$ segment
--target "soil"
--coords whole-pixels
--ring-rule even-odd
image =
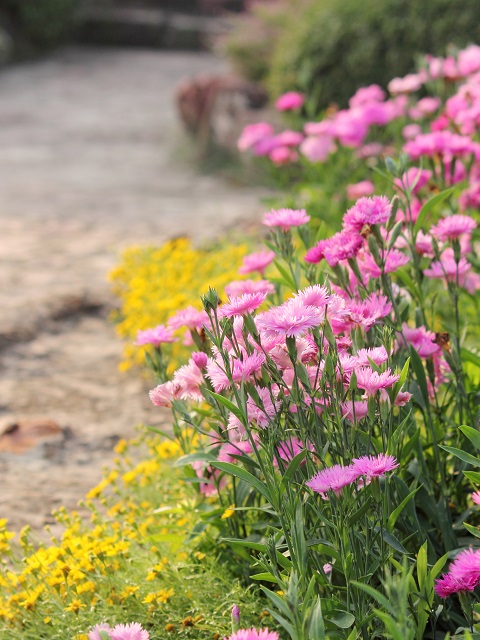
[[[118,301],[114,300],[106,276],[119,259],[122,249],[137,243],[160,244],[170,237],[189,234],[196,242],[217,236],[234,225],[259,218],[261,190],[231,185],[212,175],[201,175],[178,151],[182,137],[171,96],[178,81],[193,74],[223,70],[222,64],[209,54],[74,47],[59,52],[48,59],[9,68],[0,73],[0,306],[0,422],[15,439],[26,430],[29,446],[4,446],[0,454],[0,518],[6,517],[14,530],[28,523],[36,532],[52,521],[51,510],[63,504],[70,510],[101,477],[102,467],[112,460],[115,441],[135,435],[135,425],[164,423],[169,417],[148,403],[149,383],[136,373],[125,374],[118,371],[123,346],[108,318]]]

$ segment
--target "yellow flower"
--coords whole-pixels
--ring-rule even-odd
[[[71,612],[77,614],[82,608],[86,608],[86,605],[83,603],[78,599],[74,599],[68,606],[63,609],[66,611]]]
[[[235,505],[233,504],[228,508],[227,508],[221,516],[221,519],[227,519],[233,516],[235,511]]]

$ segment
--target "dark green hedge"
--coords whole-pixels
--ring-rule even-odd
[[[343,106],[358,87],[377,82],[385,86],[391,78],[413,71],[418,54],[426,53],[444,55],[449,44],[462,47],[470,43],[480,43],[480,0],[333,0],[281,0],[272,4],[270,13],[265,21],[265,9],[256,8],[248,19],[257,23],[257,33],[270,31],[270,42],[248,43],[244,59],[255,62],[256,79],[264,81],[274,96],[295,89],[318,95],[319,107],[335,102]],[[233,55],[238,66],[242,67],[241,35],[242,29],[238,27],[229,38],[235,42],[235,48],[227,44],[226,51]],[[275,28],[273,32],[267,18],[275,12]],[[251,76],[251,69],[244,65],[243,71]]]

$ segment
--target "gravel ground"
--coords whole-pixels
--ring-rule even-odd
[[[137,376],[118,373],[122,346],[107,318],[115,304],[105,276],[118,260],[122,248],[137,243],[158,243],[182,233],[198,240],[215,236],[235,224],[258,219],[260,191],[233,186],[214,176],[200,175],[178,156],[179,129],[171,95],[178,80],[197,73],[223,70],[220,62],[208,54],[90,48],[65,49],[46,60],[16,66],[0,72],[0,222],[0,419],[3,426],[47,419],[67,429],[23,453],[0,452],[1,491],[0,516],[8,518],[13,529],[28,523],[37,531],[51,520],[51,509],[62,504],[70,508],[100,479],[102,466],[112,460],[112,446],[119,437],[131,437],[138,423],[158,424],[167,418],[149,405],[146,393],[149,384]]]

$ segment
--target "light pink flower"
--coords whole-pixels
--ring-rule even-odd
[[[336,146],[331,136],[327,135],[310,135],[300,144],[300,152],[311,162],[325,162],[329,155],[336,150]]]
[[[252,453],[252,447],[250,441],[246,440],[238,440],[240,441],[226,443],[221,447],[217,457],[219,461],[231,463],[236,463],[238,459],[233,456],[239,456]]]
[[[427,185],[432,176],[432,172],[428,170],[422,169],[416,167],[412,167],[403,174],[401,178],[394,178],[394,185],[399,189],[406,191],[411,191],[411,193],[416,194],[425,186]]]
[[[182,310],[177,311],[168,321],[168,326],[172,329],[178,329],[182,327],[186,327],[190,330],[201,330],[206,323],[208,323],[208,314],[203,310],[199,311],[192,306],[190,306]]]
[[[480,491],[476,491],[471,494],[472,501],[477,505],[480,505]]]
[[[392,79],[388,85],[389,92],[393,95],[401,93],[412,93],[420,89],[426,79],[420,74],[409,74],[402,78],[396,78]]]
[[[326,287],[318,284],[307,287],[294,295],[306,305],[323,308],[328,304],[331,298],[331,295]]]
[[[299,210],[287,209],[272,210],[264,214],[263,225],[270,227],[279,227],[284,230],[288,230],[292,227],[300,226],[309,222],[310,218],[304,209]]]
[[[364,401],[356,400],[355,402],[351,401],[347,401],[341,405],[342,412],[342,416],[348,420],[352,422],[356,419],[357,420],[364,418],[368,413],[368,402]]]
[[[359,458],[353,459],[352,464],[354,470],[357,476],[366,476],[368,479],[380,477],[399,466],[394,456],[385,454],[380,454],[377,456],[363,456]]]
[[[110,633],[112,640],[149,640],[149,633],[145,630],[142,627],[139,623],[130,623],[125,625],[121,624],[115,626]]]
[[[100,624],[95,625],[88,634],[88,636],[89,640],[101,640],[101,638],[99,632],[101,630],[108,632],[110,634],[112,630],[110,626],[109,625],[104,623],[100,623]]]
[[[277,448],[277,452],[279,457],[283,460],[288,463],[298,454],[306,449],[312,452],[313,446],[310,442],[306,448],[303,443],[299,438],[293,436],[287,440],[280,443]],[[278,467],[278,463],[276,459],[274,459],[274,465]],[[303,465],[306,461],[305,459],[302,462]]]
[[[324,313],[320,310],[310,305],[306,305],[300,298],[294,298],[289,300],[279,307],[273,307],[266,312],[257,317],[257,325],[264,334],[267,339],[279,336],[295,337],[303,334],[309,329],[318,326],[324,320]]]
[[[242,315],[253,312],[255,310],[263,303],[266,297],[266,293],[249,293],[236,297],[229,298],[228,302],[220,306],[218,317],[231,317],[235,315]]]
[[[272,263],[276,256],[274,251],[265,250],[265,251],[258,252],[250,254],[244,257],[242,265],[239,270],[239,273],[244,274],[250,273],[255,271],[259,271],[263,275],[265,268]]]
[[[275,286],[267,280],[239,280],[237,281],[233,281],[225,286],[225,291],[228,296],[233,297],[239,296],[245,294],[261,293],[270,294],[275,293]]]
[[[191,359],[199,369],[203,369],[207,367],[208,361],[208,355],[203,352],[193,352],[191,358]]]
[[[337,266],[339,262],[353,258],[356,256],[363,245],[364,241],[362,237],[359,233],[348,230],[344,230],[337,233],[329,239],[319,241],[315,246],[308,250],[304,258],[306,262],[313,263],[319,262],[324,258],[332,268]]]
[[[351,200],[355,200],[359,198],[369,196],[373,194],[375,189],[374,184],[369,180],[364,180],[359,182],[347,185],[347,198]]]
[[[163,343],[171,343],[177,341],[173,334],[172,330],[167,328],[163,325],[158,325],[157,327],[144,330],[138,330],[135,345],[140,346],[151,344],[152,345],[157,346]]]
[[[328,491],[333,490],[338,497],[342,489],[351,484],[356,480],[358,476],[352,466],[345,467],[339,464],[337,464],[320,471],[308,481],[305,484],[315,492],[321,494],[323,499],[328,499]]]
[[[471,265],[466,258],[462,257],[457,264],[453,254],[453,250],[446,249],[443,253],[440,260],[432,262],[429,268],[424,270],[424,275],[431,278],[442,278],[449,281],[456,281],[458,277],[459,286],[463,286],[466,274],[471,270]]]
[[[405,341],[410,344],[412,344],[420,357],[425,358],[429,358],[441,351],[440,347],[435,341],[435,333],[426,329],[423,325],[416,328],[411,328],[405,322],[402,326],[402,332],[397,334],[397,338],[400,344],[405,346]]]
[[[304,104],[305,98],[303,94],[296,92],[291,91],[285,93],[278,98],[275,103],[275,108],[279,111],[285,111],[298,109]]]
[[[171,381],[167,381],[151,390],[149,393],[150,400],[154,405],[162,407],[171,407],[173,400],[178,399],[181,394],[181,386]]]
[[[182,399],[191,399],[197,401],[203,401],[203,396],[200,390],[200,386],[204,383],[202,372],[193,359],[190,359],[189,363],[179,368],[173,375],[173,384],[178,386],[180,389],[179,394]]]
[[[361,367],[356,371],[357,383],[359,389],[364,389],[367,396],[373,396],[378,391],[393,386],[398,381],[400,376],[392,374],[390,369],[388,369],[384,372],[380,374],[368,367]]]
[[[263,122],[248,125],[244,128],[238,141],[237,146],[240,151],[246,151],[247,149],[254,148],[257,144],[263,140],[272,138],[274,131],[271,124]]]
[[[358,365],[363,366],[370,366],[370,359],[378,366],[382,364],[388,360],[388,353],[383,345],[379,347],[371,348],[366,348],[358,350],[357,355],[357,359]]]
[[[326,575],[327,575],[331,573],[333,568],[331,563],[325,563],[323,566],[323,570]]]
[[[257,353],[249,356],[245,355],[242,360],[236,357],[231,357],[230,364],[232,381],[231,382],[224,368],[223,362],[212,359],[211,358],[207,367],[207,375],[211,381],[216,393],[231,387],[231,383],[238,383],[248,381],[252,379],[256,373],[260,371],[265,358],[263,354]]]
[[[301,143],[304,138],[303,134],[297,131],[290,130],[286,130],[276,135],[275,140],[279,146],[292,147],[296,147]]]
[[[469,216],[460,214],[455,214],[440,220],[436,225],[432,226],[430,232],[432,236],[441,241],[444,241],[456,239],[465,234],[470,235],[477,226],[477,224],[475,220]]]
[[[268,155],[270,159],[275,165],[280,166],[292,163],[297,161],[299,157],[298,152],[286,145],[277,146],[270,151]]]
[[[402,134],[406,140],[414,139],[415,138],[421,133],[422,130],[419,124],[409,124],[402,128]]]
[[[412,396],[412,394],[408,392],[404,391],[400,391],[397,395],[395,399],[394,404],[396,406],[403,406],[409,402]]]
[[[248,629],[241,629],[237,631],[224,640],[279,640],[279,636],[276,632],[270,631],[266,628],[259,630],[253,628]]]

